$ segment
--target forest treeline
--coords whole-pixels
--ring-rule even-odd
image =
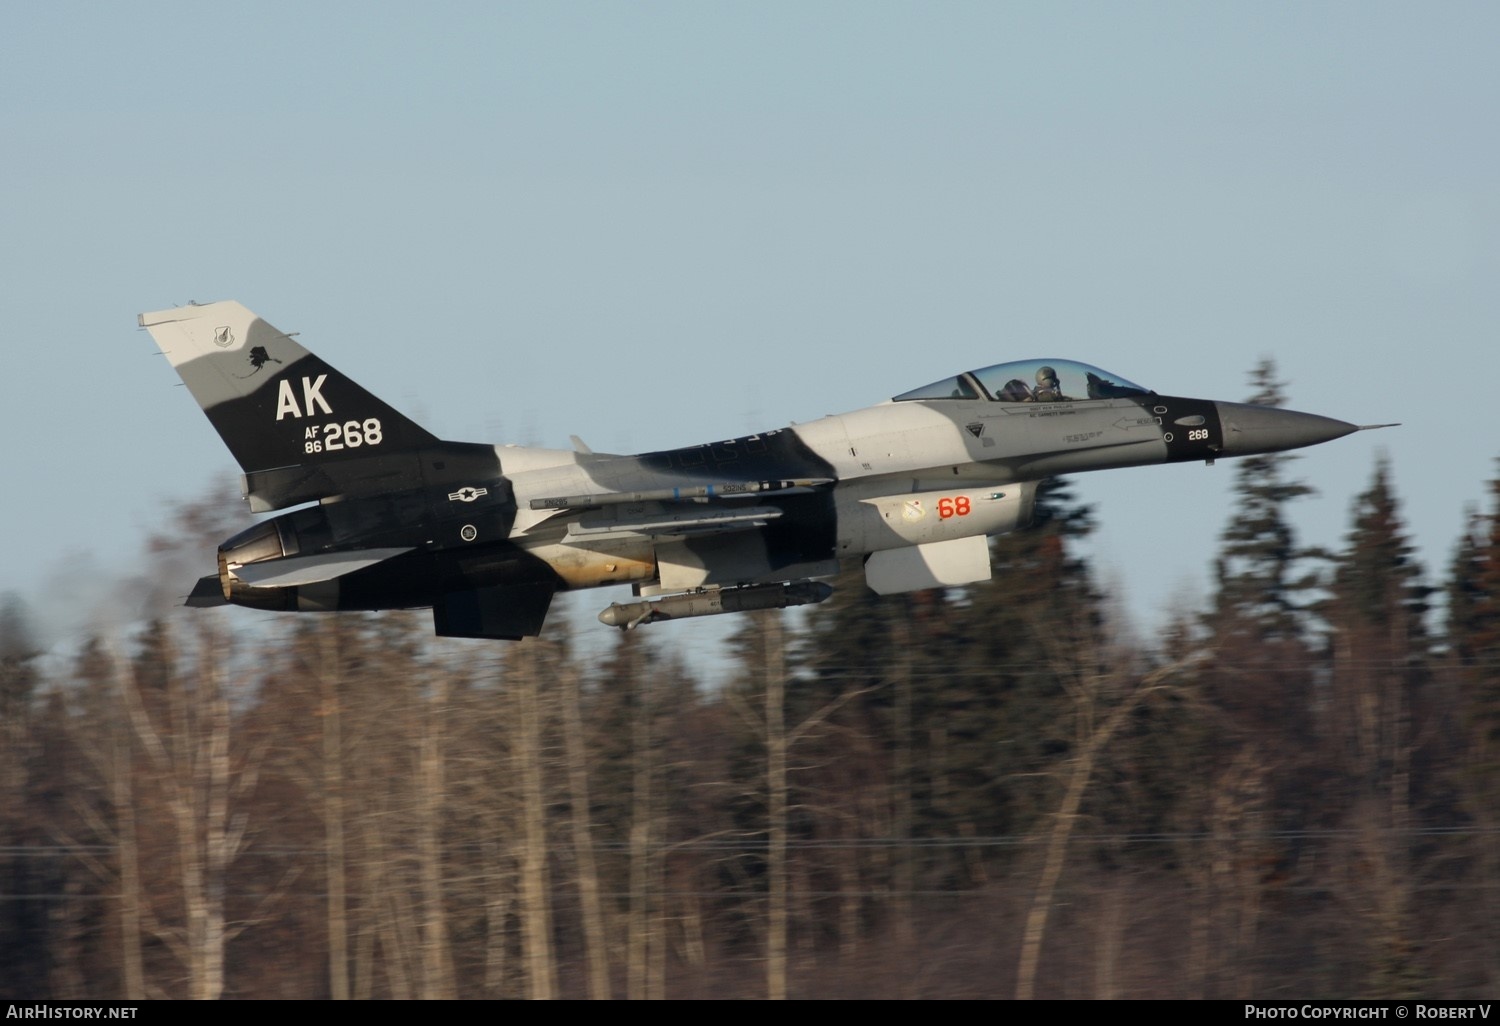
[[[504,644],[434,640],[425,614],[270,617],[241,610],[173,612],[125,636],[100,631],[63,670],[39,660],[18,598],[0,610],[0,987],[5,998],[900,997],[1493,997],[1500,984],[1500,480],[1489,509],[1473,513],[1436,588],[1414,560],[1386,465],[1377,463],[1337,552],[1299,546],[1289,513],[1307,492],[1282,455],[1235,460],[1236,488],[1205,612],[1179,617],[1148,643],[1122,636],[1078,547],[1092,521],[1061,480],[1044,486],[1033,527],[993,541],[994,581],[982,586],[877,598],[851,566],[831,599],[800,617],[770,612],[739,617],[722,674],[695,673],[674,653],[672,626],[612,635],[603,647],[578,645],[562,617],[540,639]],[[186,509],[178,533],[217,539],[233,530],[207,508]],[[1256,402],[1280,401],[1270,365],[1255,372]]]

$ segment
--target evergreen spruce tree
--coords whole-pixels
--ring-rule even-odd
[[[1458,548],[1448,584],[1447,643],[1465,696],[1478,766],[1491,767],[1500,774],[1500,477],[1491,483],[1494,508],[1492,513],[1473,515]]]
[[[1287,507],[1313,490],[1288,476],[1291,455],[1277,453],[1236,459],[1234,512],[1224,531],[1215,570],[1215,591],[1204,619],[1203,659],[1186,687],[1209,731],[1192,757],[1177,819],[1181,829],[1202,839],[1183,842],[1181,853],[1194,893],[1204,897],[1192,913],[1204,994],[1214,996],[1247,992],[1261,973],[1281,971],[1266,961],[1280,952],[1260,948],[1261,924],[1273,888],[1285,881],[1299,857],[1300,837],[1323,816],[1314,714],[1320,683],[1314,611],[1320,580],[1310,561],[1324,554],[1299,546]],[[1253,368],[1251,404],[1281,406],[1285,388],[1268,358]]]
[[[956,844],[961,838],[1025,832],[1048,803],[1049,784],[1040,774],[1070,744],[1066,679],[1083,662],[1098,659],[1099,607],[1090,574],[1071,546],[1092,529],[1091,510],[1076,503],[1064,481],[1051,479],[1040,486],[1032,525],[991,541],[993,580],[964,589],[940,589],[881,597],[868,590],[857,565],[847,568],[832,599],[811,612],[800,680],[789,695],[797,721],[843,693],[854,696],[829,719],[845,755],[828,754],[823,763],[851,770],[850,743],[873,761],[890,795],[892,820],[901,838],[942,842],[918,849],[920,864],[898,863],[899,889],[970,885],[984,876],[983,864],[997,848]]]
[[[1314,493],[1310,486],[1288,478],[1287,467],[1296,457],[1281,452],[1242,458],[1236,461],[1236,513],[1223,533],[1221,553],[1215,564],[1216,589],[1213,627],[1217,633],[1230,632],[1253,641],[1268,642],[1305,639],[1307,627],[1306,609],[1317,578],[1303,569],[1306,559],[1321,554],[1298,546],[1285,508],[1291,501]],[[1254,391],[1247,401],[1252,404],[1279,407],[1285,402],[1284,383],[1277,380],[1274,363],[1266,358],[1250,374]]]
[[[1464,812],[1473,822],[1474,875],[1480,883],[1473,902],[1472,923],[1463,935],[1483,973],[1490,973],[1500,950],[1500,894],[1493,885],[1500,876],[1500,480],[1491,481],[1492,508],[1489,513],[1473,515],[1458,548],[1448,584],[1447,654],[1451,677],[1456,685],[1459,727],[1464,736],[1459,781]]]
[[[1057,783],[1047,770],[1074,745],[1069,689],[1079,678],[1100,672],[1104,661],[1101,600],[1088,567],[1074,547],[1094,529],[1092,508],[1078,504],[1066,479],[1048,479],[1038,489],[1034,521],[1028,528],[995,538],[992,545],[993,580],[969,589],[966,604],[955,611],[951,654],[933,664],[929,702],[918,713],[929,734],[947,745],[939,763],[946,779],[937,785],[945,795],[949,826],[989,835],[1026,833],[1055,802]]]
[[[1395,494],[1391,491],[1389,465],[1383,458],[1377,465],[1372,485],[1356,499],[1353,525],[1346,548],[1338,559],[1331,588],[1333,608],[1341,624],[1372,628],[1388,634],[1388,644],[1395,646],[1394,657],[1403,660],[1426,659],[1428,643],[1425,621],[1431,589],[1422,582],[1422,569],[1415,561],[1413,548],[1404,531]]]
[[[1386,461],[1379,461],[1370,487],[1356,499],[1352,529],[1336,563],[1325,613],[1330,638],[1329,691],[1320,714],[1320,749],[1325,771],[1324,806],[1338,829],[1336,845],[1349,846],[1337,861],[1365,865],[1366,871],[1357,877],[1332,880],[1335,892],[1363,915],[1358,934],[1348,940],[1365,942],[1368,983],[1373,993],[1390,998],[1412,998],[1425,991],[1426,973],[1417,943],[1417,885],[1420,874],[1419,827],[1451,824],[1436,819],[1442,799],[1440,755],[1454,746],[1442,743],[1441,710],[1431,700],[1425,617],[1429,592],[1402,525]]]
[[[48,906],[42,895],[57,892],[45,882],[47,870],[54,868],[39,858],[27,858],[24,848],[45,838],[45,825],[39,820],[33,792],[37,749],[33,700],[40,676],[34,663],[40,651],[20,597],[7,593],[0,602],[0,990],[10,994],[39,997],[45,993],[41,985],[46,973],[46,924]]]
[[[1237,728],[1264,736],[1274,748],[1301,744],[1310,739],[1316,638],[1313,631],[1320,579],[1312,561],[1327,559],[1326,553],[1299,545],[1286,508],[1296,499],[1313,494],[1313,488],[1289,478],[1286,469],[1293,456],[1275,453],[1236,460],[1235,513],[1223,532],[1221,552],[1215,564],[1216,587],[1211,611],[1205,619],[1214,666],[1204,679],[1210,701],[1228,713]],[[1252,372],[1251,403],[1278,407],[1284,402],[1284,385],[1277,380],[1274,362],[1263,359]]]

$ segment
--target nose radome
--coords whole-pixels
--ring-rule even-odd
[[[1216,402],[1223,433],[1223,454],[1229,456],[1276,452],[1319,444],[1356,432],[1357,426],[1337,419],[1261,405]]]

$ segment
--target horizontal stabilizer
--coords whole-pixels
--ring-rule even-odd
[[[266,560],[240,565],[229,565],[230,574],[252,587],[295,587],[331,580],[364,569],[409,551],[413,547],[398,547],[326,553]]]
[[[217,576],[206,576],[198,580],[184,605],[191,607],[207,607],[220,606],[228,604],[223,592],[222,584]]]

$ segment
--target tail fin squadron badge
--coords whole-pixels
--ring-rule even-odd
[[[230,327],[226,325],[215,328],[213,341],[215,345],[221,348],[228,348],[234,344],[235,339]]]

